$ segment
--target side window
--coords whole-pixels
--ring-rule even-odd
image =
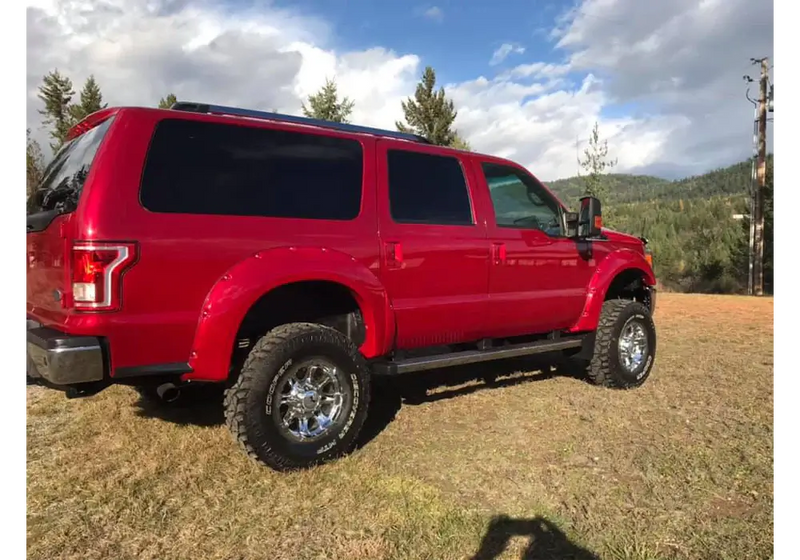
[[[560,210],[557,203],[538,182],[530,176],[511,167],[490,163],[483,163],[482,167],[489,189],[495,212],[497,227],[504,227],[530,229],[538,229],[552,236],[561,236]]]
[[[353,220],[360,212],[362,189],[363,157],[361,144],[354,140],[280,130],[186,120],[168,119],[159,123],[154,134],[143,173],[140,197],[144,207],[154,212],[340,220]]]
[[[389,200],[391,215],[395,222],[440,225],[474,225],[469,194],[462,167],[458,159],[454,157],[399,150],[388,150],[388,161]]]

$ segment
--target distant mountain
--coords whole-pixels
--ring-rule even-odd
[[[673,181],[646,175],[607,174],[608,195],[603,205],[612,205],[660,200],[665,201],[699,198],[710,198],[720,196],[747,196],[750,183],[751,169],[751,161],[744,161],[725,168],[717,169],[701,175]],[[548,187],[568,205],[573,207],[583,191],[583,179],[578,176],[546,183]]]
[[[742,293],[747,287],[749,221],[734,218],[748,212],[748,193],[751,177],[751,160],[693,177],[672,181],[646,175],[611,174],[606,176],[608,192],[603,201],[604,223],[611,228],[637,235],[645,235],[649,240],[648,248],[653,254],[656,273],[662,286],[672,290],[701,292]],[[772,289],[773,235],[772,221],[773,159],[770,154],[767,163],[767,185],[765,200],[765,288],[770,294]],[[548,183],[548,187],[570,207],[575,208],[584,188],[580,176]]]

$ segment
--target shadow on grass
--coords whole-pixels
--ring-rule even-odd
[[[528,357],[452,367],[393,377],[374,377],[372,384],[372,396],[369,415],[359,436],[358,448],[363,447],[380,434],[394,419],[397,413],[403,405],[417,405],[455,398],[481,391],[513,386],[552,379],[558,377],[583,378],[579,372],[565,365],[556,367],[540,358]]]
[[[181,398],[172,403],[160,402],[151,397],[140,396],[136,404],[138,408],[136,414],[143,417],[155,418],[180,425],[192,425],[204,427],[210,427],[224,424],[223,397],[223,388],[215,385],[199,385],[182,388]]]
[[[484,390],[518,385],[551,379],[557,376],[579,378],[578,373],[564,368],[553,369],[548,363],[529,357],[447,368],[393,377],[374,377],[372,381],[372,395],[369,414],[359,436],[357,447],[361,448],[380,434],[393,420],[403,405],[416,405],[454,398]],[[198,385],[183,388],[181,397],[174,403],[157,402],[149,398],[139,397],[137,414],[144,417],[155,418],[181,425],[216,426],[224,423],[223,400],[223,389],[218,385]]]
[[[506,550],[512,538],[518,537],[527,538],[528,542],[521,556],[521,560],[600,560],[599,556],[584,548],[574,543],[552,522],[542,517],[538,517],[531,519],[513,519],[506,516],[496,516],[491,522],[477,552],[470,560],[495,560]]]

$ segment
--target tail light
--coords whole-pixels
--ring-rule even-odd
[[[121,303],[121,276],[132,265],[136,258],[136,245],[127,243],[86,243],[74,245],[72,249],[72,302],[75,310],[108,311],[119,310]]]

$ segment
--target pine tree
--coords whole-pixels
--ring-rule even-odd
[[[461,150],[468,151],[472,151],[472,148],[468,141],[461,137],[457,132],[454,134],[454,138],[450,145],[450,147]]]
[[[165,98],[161,98],[158,104],[158,108],[163,109],[168,109],[178,101],[174,93],[169,93]]]
[[[325,85],[315,94],[308,96],[308,107],[305,102],[302,105],[302,111],[306,117],[341,123],[347,123],[354,107],[354,102],[347,97],[345,97],[339,100],[337,86],[334,80],[326,79]]]
[[[402,102],[402,107],[407,124],[396,121],[396,128],[402,132],[417,134],[424,137],[433,144],[445,146],[451,146],[455,139],[456,134],[452,127],[457,113],[451,100],[446,99],[444,88],[434,91],[435,81],[435,73],[432,67],[426,67],[420,82],[417,86],[414,98]]]
[[[27,196],[31,195],[43,178],[44,170],[44,158],[40,147],[38,143],[30,137],[30,128],[26,130],[27,139],[27,147],[26,151],[27,169],[26,173],[27,177]]]
[[[39,88],[38,97],[44,102],[45,108],[39,112],[45,116],[44,124],[51,126],[50,137],[54,140],[50,145],[54,153],[62,146],[72,125],[75,123],[70,110],[70,104],[74,93],[71,80],[67,77],[60,74],[57,69],[47,74],[43,79],[43,83]]]
[[[616,166],[617,160],[608,160],[608,147],[607,140],[600,142],[599,130],[599,126],[596,121],[589,139],[589,146],[584,152],[585,159],[579,161],[580,166],[588,173],[583,179],[584,183],[584,196],[591,196],[602,198],[608,194],[605,178],[602,176],[606,170]]]
[[[93,75],[87,79],[83,88],[80,93],[80,103],[72,105],[70,108],[71,115],[75,122],[79,122],[91,114],[107,107],[107,104],[103,104],[102,92]]]

